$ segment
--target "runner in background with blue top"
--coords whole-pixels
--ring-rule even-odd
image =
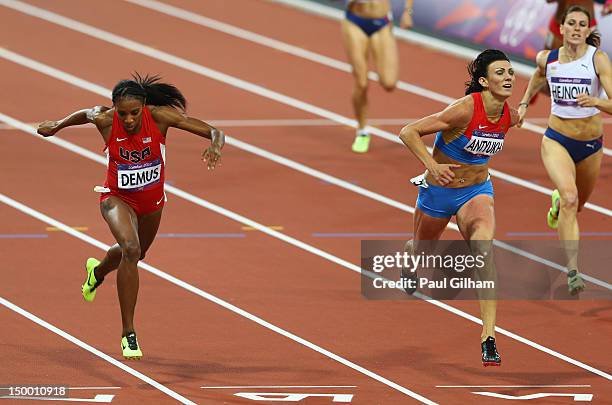
[[[348,0],[346,7],[346,17],[342,22],[342,36],[354,78],[354,84],[352,102],[358,125],[356,137],[352,146],[353,152],[364,153],[369,150],[370,134],[366,131],[368,102],[367,98],[368,76],[368,61],[370,52],[373,57],[380,84],[386,91],[392,91],[395,87],[398,79],[399,69],[399,59],[396,41],[392,33],[391,12],[391,0]],[[401,28],[411,28],[413,24],[412,19],[412,12],[413,0],[400,0],[405,2],[405,7],[402,13],[400,24]]]

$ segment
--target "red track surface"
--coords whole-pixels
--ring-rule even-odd
[[[172,195],[165,210],[161,233],[246,233],[246,238],[157,239],[145,262],[440,404],[505,403],[469,393],[476,390],[521,395],[539,392],[586,392],[595,394],[594,403],[612,397],[610,380],[500,334],[497,341],[505,364],[499,369],[483,369],[479,362],[479,325],[422,301],[368,301],[361,296],[359,276],[341,266],[257,231],[243,231],[242,224]],[[253,403],[231,395],[248,389],[200,389],[204,386],[295,385],[353,385],[357,388],[280,389],[249,389],[258,392],[330,392],[354,394],[353,404],[392,404],[417,402],[405,394],[143,270],[136,321],[145,359],[128,365],[197,403]],[[359,264],[359,238],[314,238],[316,232],[412,232],[411,215],[227,145],[221,169],[211,175],[198,160],[205,143],[190,134],[170,133],[168,145],[168,180],[177,187],[265,225],[283,226],[282,232],[352,263]],[[351,75],[120,1],[108,1],[86,8],[80,1],[30,1],[30,3],[349,117]],[[84,304],[78,291],[85,257],[101,255],[101,251],[63,232],[47,232],[43,222],[1,204],[2,233],[29,234],[49,233],[46,239],[6,239],[0,249],[2,264],[0,296],[119,360],[120,322],[113,277],[107,279],[94,304]],[[2,7],[0,33],[5,48],[108,88],[134,70],[159,73],[185,91],[191,115],[207,120],[317,118],[310,114],[12,10]],[[110,245],[112,238],[99,214],[94,186],[104,180],[102,166],[16,130],[1,130],[0,143],[5,151],[0,178],[3,194],[70,226],[87,226],[87,234]],[[120,390],[97,392],[116,395],[112,403],[171,403],[175,400],[112,365],[1,306],[0,313],[0,384],[66,384],[72,386],[119,386]],[[412,206],[417,192],[406,181],[422,169],[403,147],[376,137],[367,156],[354,156],[349,148],[354,131],[333,125],[321,127],[280,127],[226,128],[229,135]],[[602,371],[610,372],[612,326],[609,302],[511,302],[499,303],[499,326]],[[267,2],[248,0],[208,1],[166,1],[170,4],[344,61],[338,23]],[[2,59],[0,112],[27,123],[55,118],[82,107],[110,103],[104,98]],[[461,96],[466,61],[401,42],[401,79],[453,97]],[[495,182],[498,237],[504,240],[507,232],[547,232],[543,216],[549,203],[548,196],[499,180]],[[550,187],[539,157],[540,135],[515,128],[493,168]],[[417,117],[440,110],[444,105],[403,91],[387,94],[371,83],[371,117]],[[60,137],[99,153],[102,141],[91,127],[63,131]],[[609,208],[611,159],[605,156],[601,179],[591,202]],[[610,231],[610,217],[588,210],[580,215],[581,231]],[[547,385],[588,384],[583,388],[439,388],[435,385]],[[477,316],[477,302],[449,302],[455,307]],[[543,100],[529,113],[543,118],[547,111]],[[571,398],[541,398],[537,403],[570,403]],[[302,403],[331,403],[331,398],[309,398]],[[518,79],[515,103],[526,81]],[[457,239],[458,234],[450,229],[444,236]]]

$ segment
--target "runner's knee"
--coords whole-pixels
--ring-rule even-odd
[[[122,244],[122,256],[124,260],[133,261],[138,261],[141,257],[141,251],[140,244],[136,241],[129,240]]]
[[[404,246],[404,252],[409,253],[407,254],[412,255],[414,251],[414,240],[410,240],[406,242]]]
[[[493,246],[492,241],[492,235],[482,233],[482,235],[474,235],[478,237],[472,239],[470,242],[470,248],[472,255],[476,256],[480,256],[489,257],[492,252]],[[486,237],[488,236],[491,236],[488,240]]]
[[[356,95],[360,95],[366,92],[368,87],[368,82],[367,78],[355,78],[354,92]]]
[[[560,209],[567,211],[574,211],[574,212],[578,211],[579,206],[578,191],[574,188],[565,189],[565,190],[559,189],[561,199],[560,204]]]

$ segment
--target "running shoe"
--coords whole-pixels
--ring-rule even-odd
[[[352,151],[356,153],[364,153],[368,152],[369,148],[369,145],[371,136],[368,134],[358,134],[355,138],[354,142],[352,146]]]
[[[402,287],[408,295],[412,295],[417,289],[418,278],[417,275],[416,270],[413,272],[403,267],[400,267],[400,280],[402,283]]]
[[[96,289],[101,285],[103,280],[97,281],[94,272],[95,269],[101,262],[94,258],[87,258],[85,269],[87,273],[87,277],[84,284],[82,286],[82,294],[84,299],[88,302],[92,302],[96,295]]]
[[[575,295],[581,292],[585,289],[585,284],[577,270],[573,270],[569,271],[567,276],[568,288],[570,295]]]
[[[123,357],[127,360],[140,360],[143,355],[141,350],[140,350],[137,338],[135,332],[130,332],[126,336],[122,337],[121,344],[122,351]]]
[[[501,366],[501,358],[497,351],[496,347],[495,338],[489,336],[485,341],[481,343],[482,357],[482,363],[484,367],[491,366]]]
[[[560,203],[560,195],[559,191],[555,188],[551,197],[551,207],[548,212],[547,219],[548,226],[553,229],[557,229],[558,225],[558,219]]]

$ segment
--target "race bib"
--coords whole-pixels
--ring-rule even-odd
[[[135,189],[141,189],[145,187],[159,182],[161,178],[162,165],[159,159],[154,161],[141,164],[122,164],[118,165],[118,188],[126,190]]]
[[[504,133],[500,132],[485,132],[481,130],[474,130],[468,143],[465,145],[464,150],[473,154],[479,155],[492,156],[496,154],[502,150],[504,141]]]
[[[586,78],[571,78],[551,77],[551,96],[556,104],[564,106],[578,106],[576,99],[578,95],[584,93],[590,95],[591,83],[592,83],[591,79]]]

